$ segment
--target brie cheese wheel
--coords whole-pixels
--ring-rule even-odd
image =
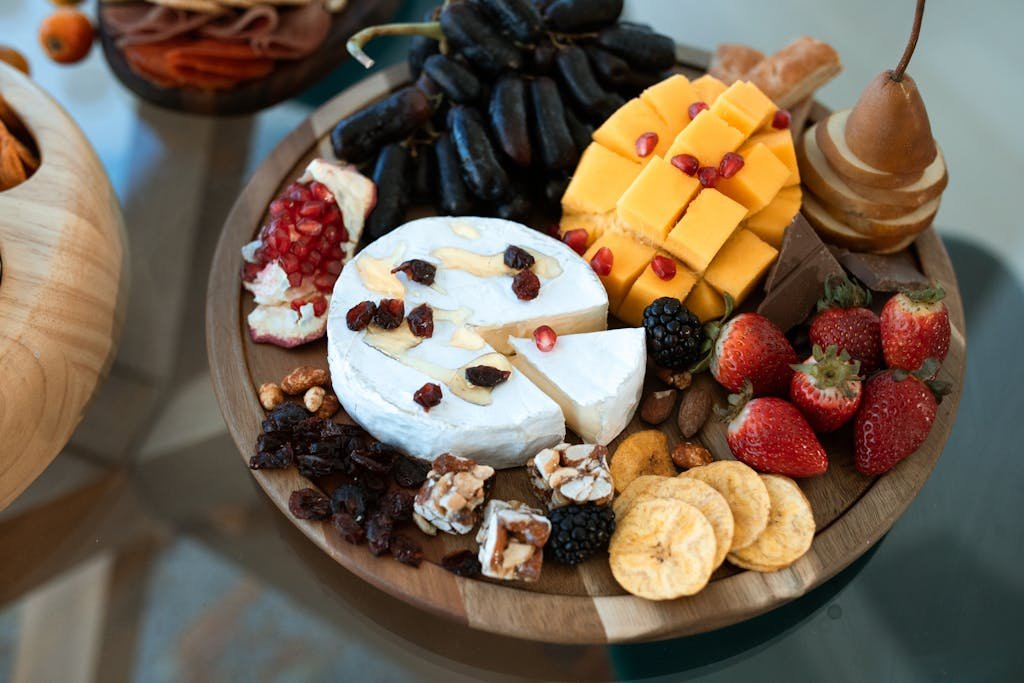
[[[416,457],[431,460],[446,452],[498,468],[519,466],[542,449],[562,442],[565,424],[560,407],[523,374],[494,352],[510,353],[509,335],[531,334],[535,326],[548,325],[561,334],[602,330],[607,326],[607,294],[589,264],[561,242],[519,224],[498,219],[467,217],[430,217],[406,223],[368,246],[345,266],[335,286],[328,315],[328,356],[334,389],[347,414],[373,436]],[[406,314],[424,302],[433,309],[434,331],[430,338],[412,337],[406,323],[388,334],[373,325],[359,332],[348,329],[345,313],[361,301],[379,302],[383,298],[402,298]],[[533,269],[542,283],[536,299],[520,301],[512,290],[513,272],[504,266],[501,256],[510,244],[526,250],[537,259]],[[477,363],[512,370],[508,380],[489,390],[465,390],[464,369]],[[419,258],[437,266],[434,283],[428,286],[389,272],[404,261]],[[440,403],[427,411],[412,398],[425,383],[440,384],[443,396]]]
[[[512,359],[517,368],[559,404],[569,427],[587,443],[606,445],[622,432],[632,419],[640,400],[646,367],[646,344],[644,328],[624,328],[597,332],[559,336],[552,351],[540,351],[532,339],[510,339],[517,355]]]

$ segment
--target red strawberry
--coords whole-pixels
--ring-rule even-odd
[[[859,361],[863,374],[868,374],[882,366],[882,351],[878,316],[868,308],[871,300],[870,293],[843,277],[830,276],[825,283],[825,294],[818,304],[819,312],[811,322],[809,334],[811,343],[826,348],[832,345],[847,352],[852,360]]]
[[[949,388],[943,383],[923,381],[920,377],[936,371],[937,361],[928,358],[918,377],[900,369],[887,370],[873,377],[865,384],[862,401],[854,423],[855,447],[855,466],[862,473],[872,475],[884,473],[918,449],[928,436],[936,415],[937,405],[936,393],[940,396]]]
[[[769,397],[751,399],[751,386],[748,381],[742,394],[734,394],[729,397],[731,419],[727,431],[727,443],[737,459],[762,472],[781,474],[792,477],[808,477],[823,474],[828,468],[827,456],[811,427],[797,408],[781,398]]]
[[[883,308],[881,314],[881,341],[886,363],[893,368],[899,368],[909,371],[916,371],[927,358],[935,358],[941,363],[948,351],[951,331],[948,310],[942,300],[945,295],[943,288],[937,284],[931,288],[911,292],[906,290],[890,298]]]
[[[740,392],[746,380],[752,383],[754,395],[776,394],[786,395],[793,372],[790,366],[798,362],[798,357],[780,328],[765,317],[755,313],[743,313],[726,322],[718,333],[710,366],[712,374],[721,385],[733,392]]]
[[[819,433],[834,431],[849,421],[856,413],[861,400],[862,383],[858,375],[859,362],[853,361],[845,350],[837,354],[836,345],[831,345],[824,351],[816,344],[811,355],[803,364],[793,366],[795,371],[790,386],[790,399],[801,411],[814,430]]]

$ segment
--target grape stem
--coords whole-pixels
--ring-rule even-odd
[[[351,36],[346,44],[348,52],[367,69],[372,68],[376,62],[367,55],[364,49],[369,42],[378,37],[385,36],[422,36],[440,41],[444,38],[439,22],[421,22],[417,23],[395,23],[368,27]]]

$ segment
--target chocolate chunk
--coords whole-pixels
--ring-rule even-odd
[[[843,275],[843,269],[824,245],[819,250],[803,261],[782,280],[775,283],[758,308],[758,312],[776,323],[784,332],[802,322],[809,316],[823,292],[824,281],[830,274]]]
[[[929,286],[929,281],[919,269],[914,256],[909,249],[897,253],[885,255],[868,253],[845,252],[838,256],[839,261],[846,270],[864,284],[868,289],[879,292],[894,292],[904,289],[915,289]]]
[[[814,253],[823,248],[823,243],[813,228],[799,212],[785,231],[776,262],[770,271],[765,283],[765,290],[770,291],[788,275],[792,273],[798,266]]]

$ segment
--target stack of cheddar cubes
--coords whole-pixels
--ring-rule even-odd
[[[611,259],[611,270],[600,276],[608,292],[611,312],[628,324],[640,325],[645,306],[663,295],[681,299],[703,322],[723,315],[726,292],[739,304],[753,289],[776,258],[784,231],[800,208],[801,198],[796,157],[790,130],[772,127],[776,106],[752,83],[739,81],[729,86],[708,75],[691,82],[682,75],[675,75],[649,88],[616,111],[594,134],[562,199],[562,231],[587,230],[587,259]],[[718,168],[727,152],[741,155],[743,166],[729,177],[720,176],[705,187],[698,173],[688,174],[671,162],[681,154],[697,158],[700,167]],[[701,101],[709,107],[691,107]],[[691,120],[689,112],[701,109]],[[664,267],[669,258],[675,267]]]

